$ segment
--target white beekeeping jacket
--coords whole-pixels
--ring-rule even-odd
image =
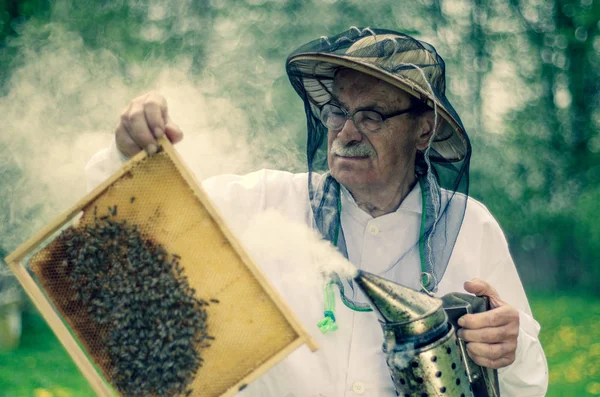
[[[322,335],[316,325],[323,317],[324,299],[322,285],[304,284],[297,277],[297,271],[281,260],[263,260],[255,256],[255,260],[319,345],[320,349],[313,354],[305,345],[298,349],[241,392],[239,396],[274,397],[347,397],[356,396],[375,397],[396,396],[381,347],[383,341],[381,328],[374,314],[355,312],[345,307],[336,295],[337,331]],[[487,281],[496,289],[503,300],[519,310],[520,328],[515,363],[499,370],[501,396],[543,396],[546,392],[548,380],[547,362],[538,337],[540,326],[533,318],[523,287],[509,252],[506,240],[497,222],[481,203],[469,198],[462,227],[447,269],[440,281],[436,295],[441,296],[451,292],[464,292],[464,282],[476,277]],[[360,269],[377,274],[409,287],[419,289],[420,261],[417,247],[422,207],[420,188],[418,183],[394,213],[374,218],[360,209],[347,191],[342,190],[342,207],[341,220],[350,262]],[[213,177],[203,181],[202,186],[217,207],[232,230],[243,237],[255,214],[274,209],[291,221],[312,225],[312,215],[308,200],[307,175],[269,170],[262,170],[244,176],[228,175]],[[89,191],[117,170],[125,160],[114,145],[93,156],[86,168]],[[401,266],[396,263],[401,255],[406,255]],[[361,300],[360,292],[355,290],[353,298]]]

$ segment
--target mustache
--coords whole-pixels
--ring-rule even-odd
[[[346,157],[373,157],[376,155],[375,151],[372,146],[365,141],[361,141],[350,145],[344,145],[339,139],[335,139],[332,144],[330,150],[330,155],[336,155]]]

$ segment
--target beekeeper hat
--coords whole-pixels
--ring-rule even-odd
[[[454,162],[463,160],[470,148],[465,130],[459,117],[445,95],[445,64],[432,45],[415,39],[407,35],[389,30],[352,27],[348,30],[332,37],[324,37],[310,42],[294,51],[287,59],[286,68],[290,80],[294,88],[303,99],[311,104],[312,111],[317,115],[320,108],[330,101],[334,76],[338,68],[350,68],[375,77],[401,89],[436,110],[439,115],[437,129],[431,145],[433,152],[429,154],[432,162],[444,161]]]

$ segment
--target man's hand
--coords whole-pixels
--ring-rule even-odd
[[[156,91],[152,91],[134,99],[121,114],[120,122],[115,132],[115,136],[117,147],[123,155],[130,157],[136,154],[143,149],[147,150],[151,154],[155,153],[157,149],[157,140],[165,134],[172,143],[177,143],[183,139],[183,134],[179,128],[169,120],[167,103],[164,97]]]
[[[467,352],[474,362],[482,366],[492,368],[499,368],[507,366],[514,362],[519,330],[519,315],[517,310],[500,299],[495,289],[486,282],[478,279],[474,279],[464,284],[465,290],[478,296],[488,296],[492,309],[486,312],[474,314],[467,314],[458,319],[458,324],[463,328],[458,331],[458,336],[467,342]]]

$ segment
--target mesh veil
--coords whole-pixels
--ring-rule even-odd
[[[348,30],[332,37],[322,37],[300,47],[289,56],[286,65],[287,72],[292,85],[303,100],[307,122],[307,148],[309,196],[314,216],[314,224],[321,234],[347,256],[340,219],[340,185],[329,173],[327,167],[327,130],[318,117],[319,109],[330,101],[334,75],[340,67],[351,68],[383,80],[402,89],[435,111],[435,131],[426,150],[418,153],[415,170],[423,192],[424,215],[419,244],[422,271],[426,277],[422,280],[423,288],[434,291],[444,273],[453,250],[465,213],[468,191],[468,175],[471,147],[461,120],[445,95],[445,64],[432,45],[403,34],[388,30],[352,27]]]

